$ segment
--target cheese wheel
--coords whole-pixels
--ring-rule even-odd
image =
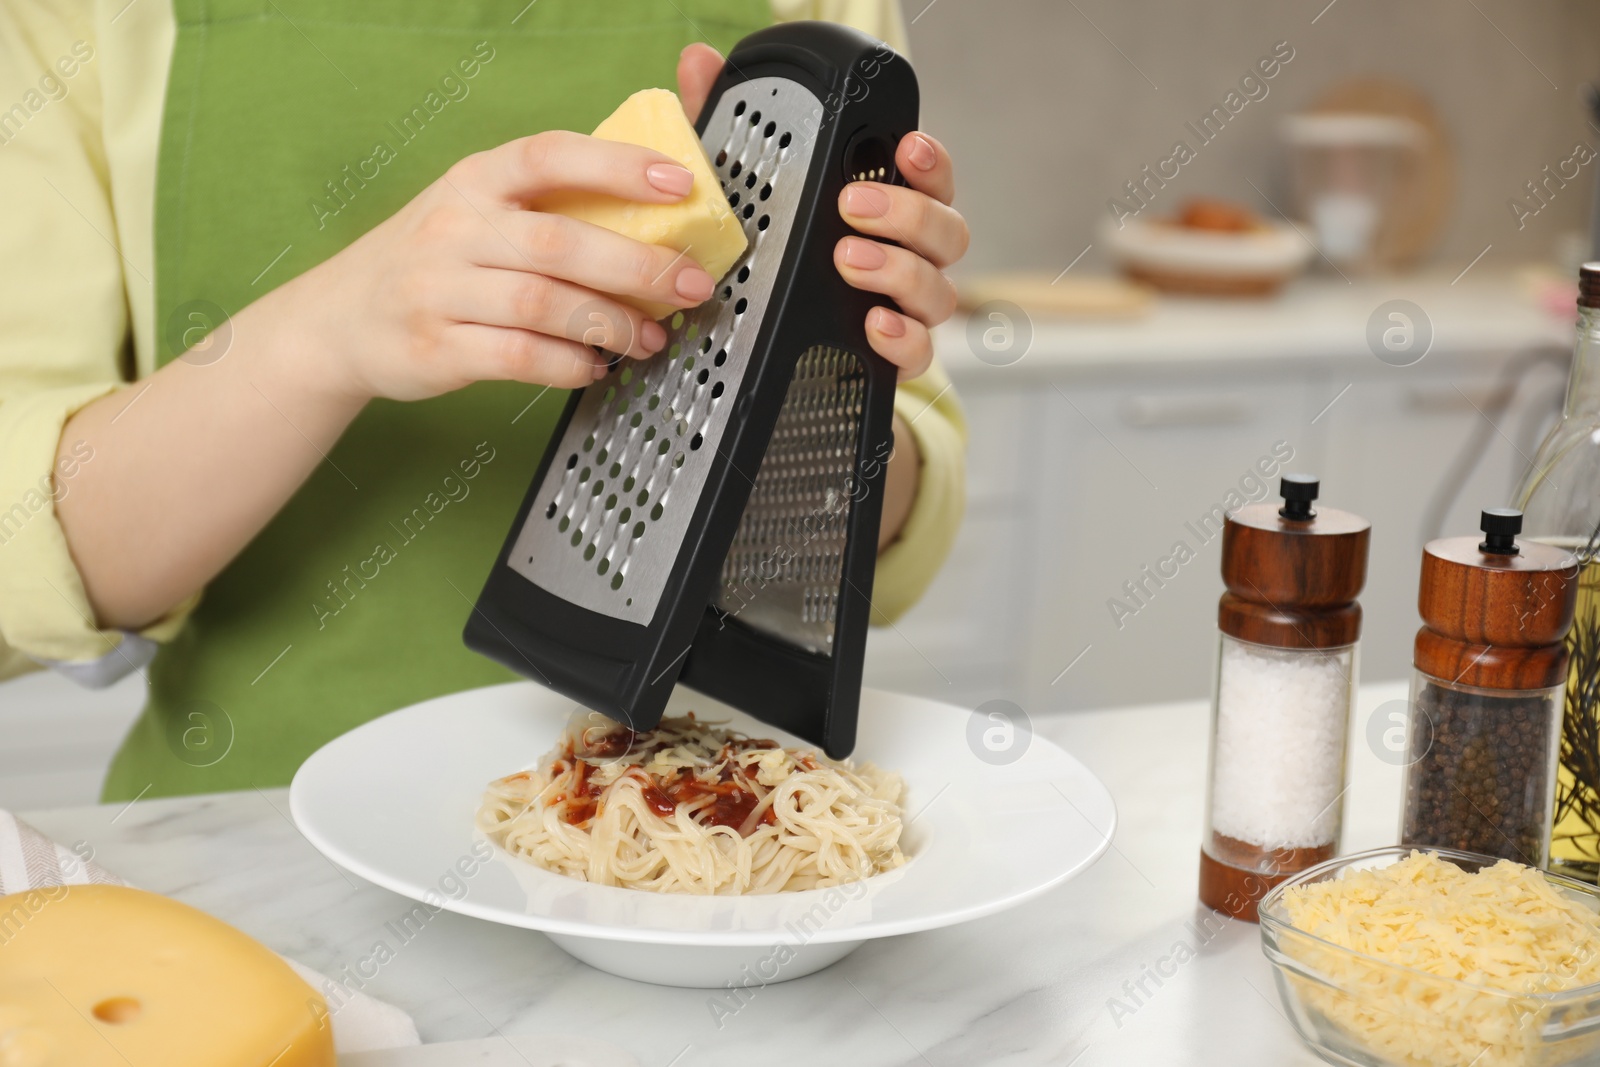
[[[266,947],[211,916],[166,897],[121,886],[77,885],[33,890],[0,898],[0,1067],[334,1067],[336,1062],[329,1014],[324,999]]]
[[[722,191],[720,183],[675,93],[662,89],[646,89],[632,95],[593,131],[593,137],[647,147],[671,157],[693,173],[694,185],[687,198],[672,204],[646,204],[582,191],[565,191],[541,197],[529,205],[532,209],[555,213],[597,225],[645,243],[664,246],[689,256],[719,281],[744,251],[748,243],[744,230]],[[616,294],[617,300],[640,309],[653,318],[661,318],[677,310],[675,306]]]

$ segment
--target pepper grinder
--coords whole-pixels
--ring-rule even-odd
[[[1482,511],[1482,537],[1458,537],[1431,541],[1424,548],[1418,605],[1424,624],[1416,635],[1401,843],[1473,851],[1541,868],[1548,863],[1568,657],[1564,641],[1575,615],[1579,562],[1567,549],[1533,541],[1518,541],[1523,513],[1508,508]]]
[[[1276,883],[1336,855],[1341,827],[1341,802],[1346,782],[1346,738],[1356,682],[1361,610],[1356,600],[1365,582],[1370,528],[1364,519],[1341,510],[1313,508],[1320,484],[1310,475],[1284,474],[1280,484],[1282,503],[1264,502],[1240,508],[1225,518],[1222,542],[1222,575],[1227,589],[1218,606],[1219,646],[1214,694],[1206,830],[1201,855],[1199,896],[1202,903],[1233,917],[1256,922],[1257,903]]]

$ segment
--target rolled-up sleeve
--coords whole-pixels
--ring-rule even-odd
[[[872,621],[878,625],[897,619],[921,597],[947,556],[957,534],[965,508],[965,491],[967,424],[947,374],[936,362],[924,376],[898,386],[894,412],[910,429],[921,459],[916,499],[897,539],[879,553],[874,583]]]
[[[907,36],[905,23],[898,0],[770,0],[774,16],[780,21],[813,20],[830,21],[852,27],[883,41],[900,53],[907,54]]]
[[[120,249],[102,138],[100,66],[87,4],[0,1],[0,199],[8,216],[0,232],[0,678],[21,672],[36,664],[61,665],[67,673],[93,685],[141,665],[146,644],[171,637],[192,602],[142,632],[144,642],[98,627],[54,508],[72,489],[73,477],[95,457],[87,442],[61,448],[64,423],[83,406],[123,386],[131,371],[128,286],[150,286],[149,270],[132,264]],[[98,672],[93,664],[110,659],[114,665]]]

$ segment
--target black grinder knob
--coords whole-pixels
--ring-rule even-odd
[[[1278,512],[1282,518],[1297,521],[1307,521],[1315,517],[1316,513],[1312,508],[1311,503],[1318,498],[1320,483],[1316,476],[1307,474],[1285,473],[1280,480],[1280,495],[1284,501]]]
[[[1523,515],[1520,510],[1508,508],[1492,508],[1481,511],[1480,529],[1486,536],[1478,548],[1486,554],[1503,555],[1517,555],[1521,551],[1514,539],[1522,530]]]

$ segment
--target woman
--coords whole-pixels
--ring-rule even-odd
[[[601,291],[694,307],[715,281],[687,257],[523,206],[551,189],[584,189],[647,202],[670,202],[690,192],[689,172],[652,151],[559,131],[589,129],[634,90],[674,81],[689,113],[698,112],[731,44],[775,17],[768,0],[550,0],[446,4],[431,0],[0,0],[0,108],[0,191],[11,210],[0,261],[12,265],[0,302],[0,667],[8,674],[42,663],[96,685],[148,664],[149,703],[113,762],[105,799],[279,785],[325,740],[402,704],[511,677],[461,645],[460,629],[562,408],[563,393],[601,374],[590,309],[615,326],[603,344],[642,359],[662,347],[665,332]],[[865,323],[871,347],[902,369],[876,594],[879,611],[892,616],[915,599],[947,549],[960,513],[963,425],[946,382],[931,374],[928,328],[949,315],[954,297],[941,271],[965,251],[967,228],[953,208],[951,160],[931,136],[908,134],[895,157],[911,188],[856,183],[838,205],[859,236],[841,241],[834,260],[848,283],[892,298],[905,313],[874,307]],[[886,0],[843,3],[880,34],[899,23]]]

